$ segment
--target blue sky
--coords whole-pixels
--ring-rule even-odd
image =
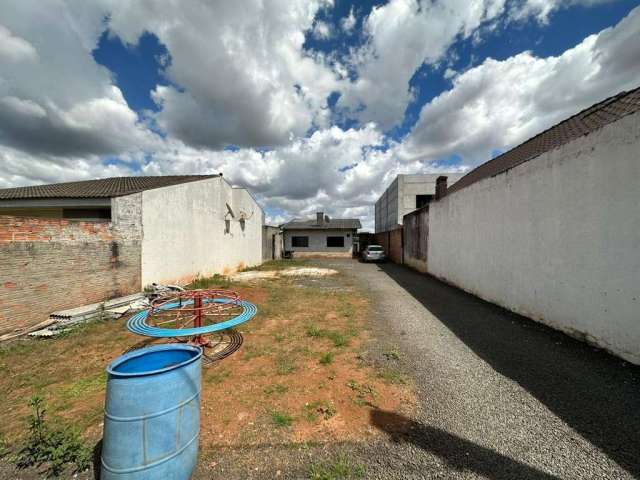
[[[548,24],[542,24],[533,19],[517,24],[509,24],[483,35],[482,41],[476,43],[471,39],[458,40],[449,49],[459,57],[449,66],[456,70],[464,70],[481,63],[488,57],[503,60],[528,49],[539,57],[556,56],[577,44],[585,38],[615,24],[638,5],[638,1],[628,0],[589,6],[578,5],[555,12]],[[168,51],[154,34],[144,33],[135,45],[125,45],[120,38],[110,35],[105,30],[93,54],[95,60],[109,69],[130,106],[137,112],[148,110],[157,111],[158,107],[151,97],[151,91],[158,85],[166,85],[170,83],[163,73],[162,59],[170,58]],[[317,18],[330,23],[337,34],[328,40],[315,39],[311,32],[307,33],[304,45],[306,49],[330,53],[338,51],[344,53],[366,41],[361,30],[348,34],[340,30],[339,23],[353,8],[358,18],[358,28],[374,6],[382,5],[386,2],[352,2],[337,0],[334,8],[321,10]],[[444,77],[445,68],[423,65],[413,76],[410,85],[416,92],[416,97],[407,108],[402,123],[387,132],[390,138],[398,140],[408,133],[417,120],[421,107],[444,91],[451,88],[452,81]],[[348,128],[357,125],[356,121],[336,122]]]
[[[234,2],[190,0],[151,9],[141,2],[115,3],[92,0],[42,9],[36,0],[0,5],[0,187],[113,176],[223,172],[228,181],[251,189],[274,222],[323,210],[334,216],[358,216],[370,227],[374,201],[398,173],[468,171],[581,109],[618,92],[640,85],[640,9],[638,0],[394,0],[375,2],[348,2],[341,0],[241,0]]]

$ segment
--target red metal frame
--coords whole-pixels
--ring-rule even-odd
[[[174,323],[177,328],[185,328],[186,326],[201,327],[206,324],[215,323],[216,317],[220,318],[237,314],[237,309],[242,307],[240,297],[236,291],[217,289],[202,289],[173,292],[151,301],[151,307],[147,319],[150,324],[159,325],[170,323]],[[201,334],[190,338],[189,343],[204,347],[210,346],[210,341]],[[178,302],[179,306],[166,309],[166,305],[173,305]]]

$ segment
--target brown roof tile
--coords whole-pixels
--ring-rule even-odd
[[[497,175],[518,165],[537,157],[542,154],[568,143],[580,137],[594,132],[630,114],[640,111],[640,87],[628,92],[619,93],[580,112],[537,135],[516,147],[479,166],[460,179],[448,189],[448,194],[457,191],[483,179]]]
[[[121,196],[152,189],[212,178],[219,175],[177,175],[175,176],[150,176],[120,177],[42,185],[0,189],[0,200],[36,199],[55,198],[104,198]]]

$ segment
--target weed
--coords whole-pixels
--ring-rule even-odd
[[[319,363],[323,365],[328,365],[332,363],[333,363],[334,357],[333,353],[329,352],[325,352],[327,353],[324,353],[320,356]]]
[[[269,386],[264,389],[264,393],[267,395],[279,394],[283,394],[287,392],[288,390],[288,386],[280,384],[274,384]]]
[[[338,331],[322,329],[313,324],[308,326],[307,325],[306,334],[308,337],[319,338],[324,338],[328,339],[332,341],[335,347],[342,347],[348,345],[348,336]]]
[[[368,396],[371,400],[376,399],[377,393],[373,387],[369,385],[365,384],[360,384],[354,380],[349,380],[346,385],[353,390],[356,394],[354,401],[357,405],[362,406],[372,403],[367,399]]]
[[[397,349],[393,349],[388,351],[383,352],[383,356],[388,360],[398,360],[400,359],[400,355]]]
[[[335,347],[342,347],[348,345],[348,338],[344,335],[338,332],[332,331],[327,333],[326,337],[332,341]]]
[[[71,385],[64,390],[63,397],[68,399],[73,398],[77,398],[86,394],[100,390],[106,385],[106,372],[101,372],[96,375],[86,378],[81,379]]]
[[[319,338],[323,336],[324,331],[315,325],[309,325],[306,330],[306,335],[310,337]]]
[[[292,417],[286,413],[275,410],[271,412],[271,417],[273,422],[276,426],[280,428],[287,427],[291,426],[293,422],[293,417]]]
[[[386,383],[391,384],[406,384],[407,382],[405,376],[401,372],[396,369],[390,368],[382,368],[377,373],[377,377],[381,379]]]
[[[276,333],[274,336],[275,341],[279,343],[283,342],[285,339],[285,335],[281,333]]]
[[[10,452],[9,446],[6,440],[2,434],[0,432],[0,459],[1,459],[8,455]]]
[[[36,395],[31,398],[30,405],[33,411],[29,419],[29,434],[25,444],[19,453],[18,466],[23,468],[34,465],[47,465],[49,476],[58,477],[64,470],[68,464],[72,464],[75,472],[85,471],[89,466],[91,458],[91,449],[84,444],[77,432],[69,428],[59,428],[51,427],[45,420],[46,409],[43,398]]]
[[[268,354],[272,352],[271,348],[265,347],[257,347],[253,345],[248,345],[244,348],[243,355],[243,359],[248,360]]]
[[[309,480],[332,480],[355,479],[364,478],[365,470],[363,466],[359,465],[354,465],[345,455],[340,455],[334,460],[330,462],[322,464],[313,464],[310,469],[309,474]]]
[[[191,283],[186,286],[187,289],[198,289],[209,288],[213,287],[228,288],[231,284],[231,282],[227,276],[218,274],[208,277],[196,277]]]
[[[276,371],[278,375],[287,375],[294,372],[297,368],[294,361],[290,358],[286,357],[279,357],[276,361]]]
[[[282,260],[274,260],[265,262],[258,266],[255,266],[244,269],[243,271],[260,271],[277,270],[281,270],[287,268],[303,266],[309,262],[307,260],[299,259],[284,259]]]
[[[332,417],[336,414],[336,409],[330,402],[326,401],[316,401],[305,404],[303,414],[306,420],[310,422],[315,422],[320,415],[326,420],[330,419]]]
[[[225,369],[221,370],[212,369],[207,371],[205,377],[205,381],[209,383],[215,384],[219,384],[223,382],[231,375],[231,371]]]

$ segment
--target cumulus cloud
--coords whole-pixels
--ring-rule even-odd
[[[26,1],[3,3],[0,30],[0,143],[36,154],[70,156],[118,154],[133,148],[150,148],[156,138],[140,121],[137,114],[129,108],[120,91],[113,83],[110,72],[95,63],[91,55],[99,37],[104,10],[97,6],[83,7],[83,15],[76,15],[70,3],[51,1],[49,7],[43,9],[40,2]]]
[[[348,15],[340,20],[340,25],[343,31],[350,33],[354,28],[356,24],[357,20],[354,11],[353,6],[350,10]]]
[[[611,3],[617,0],[519,0],[513,5],[510,12],[510,16],[515,19],[520,20],[526,19],[530,17],[536,18],[538,22],[545,24],[549,22],[550,15],[555,11],[563,8],[567,8],[578,5],[587,7],[599,4]]]
[[[466,163],[473,165],[486,161],[496,149],[505,150],[516,145],[578,111],[622,90],[637,87],[640,77],[640,8],[636,8],[616,26],[587,37],[579,44],[556,57],[539,58],[527,51],[502,61],[488,59],[482,64],[455,77],[452,89],[443,93],[422,108],[419,119],[399,153],[403,158],[437,159],[455,153],[461,155]]]
[[[29,61],[33,62],[38,60],[38,55],[36,49],[29,42],[22,38],[14,35],[12,33],[8,28],[0,24],[0,62],[15,63],[25,61]]]
[[[406,108],[414,94],[409,88],[409,83],[416,70],[424,63],[435,63],[443,58],[448,49],[457,38],[470,36],[479,26],[496,18],[505,11],[505,0],[439,0],[421,3],[417,0],[392,0],[385,5],[374,8],[364,21],[364,31],[367,36],[367,43],[352,53],[351,68],[356,72],[356,80],[343,87],[343,94],[337,104],[346,114],[362,121],[375,121],[385,130],[402,120]]]
[[[176,86],[157,87],[152,96],[161,107],[157,122],[165,131],[192,146],[219,149],[227,145],[248,146],[270,146],[284,144],[293,136],[303,136],[311,127],[323,125],[327,98],[336,85],[336,74],[324,64],[321,55],[311,56],[303,50],[305,32],[312,30],[317,10],[331,3],[321,1],[277,0],[267,3],[257,0],[212,3],[204,0],[193,0],[160,4],[151,0],[117,2],[109,14],[109,32],[134,45],[144,31],[154,33],[168,50],[171,60],[164,73]]]
[[[333,36],[333,30],[330,24],[321,20],[315,22],[312,32],[315,38],[321,40],[327,40]]]

